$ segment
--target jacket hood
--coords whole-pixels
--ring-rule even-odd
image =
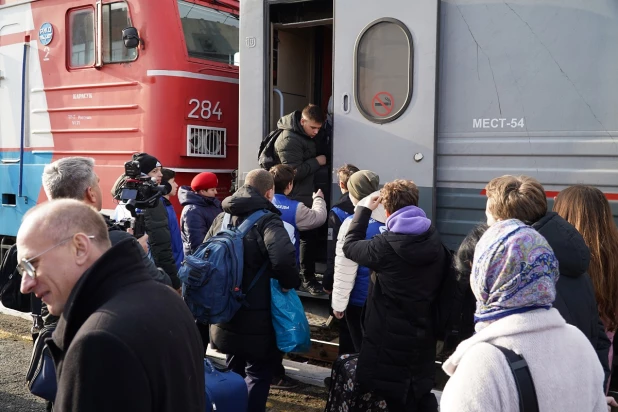
[[[278,129],[293,131],[295,133],[305,137],[310,138],[304,131],[304,130],[300,123],[301,115],[301,111],[296,111],[289,114],[279,119],[277,125]]]
[[[223,211],[230,214],[233,216],[243,216],[261,209],[265,209],[280,216],[280,211],[267,199],[251,186],[245,185],[240,188],[232,195],[223,200],[222,205]]]
[[[208,207],[212,205],[219,207],[221,207],[221,202],[217,198],[211,197],[206,197],[196,193],[188,186],[181,186],[178,191],[178,197],[179,201],[182,206],[191,205],[201,206]]]
[[[390,245],[396,254],[411,265],[418,266],[426,265],[434,262],[442,256],[443,247],[438,233],[432,224],[428,230],[421,234],[415,235],[397,233],[390,231],[385,232],[383,235],[385,239]]]
[[[387,218],[386,222],[388,230],[397,233],[412,235],[416,235],[421,234],[427,231],[431,225],[431,221],[427,219],[424,211],[416,206],[407,206],[397,211]]]
[[[582,236],[574,227],[555,212],[549,212],[541,219],[532,225],[547,241],[553,250],[556,257],[559,263],[559,270],[560,276],[564,276],[576,278],[587,272],[590,261],[590,252]]]
[[[380,204],[376,209],[372,211],[371,218],[379,222],[384,223],[387,221],[386,212],[382,204]],[[357,205],[354,209],[355,211],[358,206],[367,207],[367,206],[372,195],[381,193],[377,191],[362,199]]]
[[[477,333],[470,338],[460,343],[456,350],[442,366],[443,370],[451,377],[454,373],[467,351],[476,344],[486,342],[500,344],[499,339],[516,335],[522,335],[528,333],[548,330],[554,328],[561,328],[566,326],[566,322],[555,307],[548,309],[538,309],[533,311],[517,314],[513,314],[490,323],[486,322],[477,323]]]

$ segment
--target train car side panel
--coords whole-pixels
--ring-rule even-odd
[[[484,220],[485,197],[480,192],[490,179],[506,174],[525,174],[538,178],[548,191],[558,191],[571,184],[580,183],[596,186],[608,194],[618,192],[618,121],[616,117],[618,86],[613,80],[614,70],[618,63],[618,48],[609,40],[618,36],[618,11],[612,1],[589,2],[570,0],[564,2],[546,1],[538,2],[526,1],[475,3],[456,1],[442,1],[441,26],[437,179],[438,191],[438,226],[453,247],[475,222]]]

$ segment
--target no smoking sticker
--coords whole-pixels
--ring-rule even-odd
[[[393,110],[394,106],[394,98],[390,93],[386,92],[379,92],[373,97],[372,102],[372,110],[377,116],[381,117],[385,117],[391,114]]]

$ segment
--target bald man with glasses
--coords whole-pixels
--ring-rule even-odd
[[[132,237],[111,246],[105,219],[91,207],[76,200],[62,199],[43,203],[27,213],[17,235],[18,263],[22,293],[33,293],[47,305],[50,313],[61,317],[52,338],[45,341],[54,360],[58,387],[53,410],[68,411],[205,411],[205,399],[202,343],[192,316],[183,300],[170,288],[150,279],[141,257],[139,244]]]

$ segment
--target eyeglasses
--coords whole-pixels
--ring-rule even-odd
[[[17,266],[17,270],[20,276],[27,276],[33,280],[37,279],[36,278],[36,270],[31,262],[36,259],[48,252],[72,239],[75,235],[66,238],[60,242],[54,245],[35,256],[28,259],[22,259]],[[93,235],[89,236],[86,236],[90,239],[94,239],[96,237]]]

